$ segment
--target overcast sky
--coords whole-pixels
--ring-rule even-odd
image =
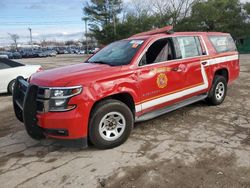
[[[11,42],[9,38],[8,33],[15,33],[20,35],[20,41],[29,41],[29,34],[28,27],[31,27],[34,39],[39,41],[43,39],[50,40],[56,39],[58,40],[75,39],[79,39],[83,37],[84,28],[84,24],[81,19],[83,15],[82,11],[83,5],[88,0],[0,0],[0,45],[5,44]],[[131,0],[125,0],[126,3]],[[250,0],[241,0],[244,1],[250,1]]]
[[[0,43],[5,43],[9,41],[8,33],[16,33],[20,35],[23,40],[26,40],[29,35],[28,27],[32,28],[34,38],[38,40],[43,38],[50,39],[66,38],[73,39],[77,39],[82,37],[84,29],[84,24],[81,19],[83,15],[82,12],[83,3],[86,1],[76,0],[0,0]]]

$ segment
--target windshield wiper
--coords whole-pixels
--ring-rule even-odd
[[[111,65],[107,62],[101,61],[88,61],[88,63],[92,63],[101,64]]]

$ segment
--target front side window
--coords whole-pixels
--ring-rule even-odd
[[[186,36],[184,37],[177,37],[177,42],[178,40],[180,54],[181,58],[185,58],[196,57],[202,55],[202,49],[199,38],[198,37],[190,36]]]
[[[168,61],[174,59],[173,49],[172,47],[172,43],[170,38],[166,38],[158,40],[152,44],[142,58],[140,62],[140,65],[145,65],[157,63]]]
[[[221,35],[223,36],[209,36],[209,38],[215,49],[218,53],[228,52],[232,52],[237,50],[236,47],[235,43],[232,37],[228,35],[227,36],[223,35],[225,36]]]
[[[88,63],[94,63],[107,64],[113,66],[118,66],[125,65],[129,64],[136,53],[140,48],[144,42],[143,40],[123,40],[121,41],[120,41],[112,43],[101,50],[91,57],[87,62]]]

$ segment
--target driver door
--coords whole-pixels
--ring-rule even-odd
[[[176,58],[174,47],[174,43],[172,38],[164,38],[156,41],[148,47],[145,54],[142,57],[139,66],[139,81],[141,96],[140,108],[143,113],[157,109],[167,105],[170,105],[174,103],[178,100],[178,96],[170,95],[176,92],[181,91],[185,86],[185,65],[179,62]]]

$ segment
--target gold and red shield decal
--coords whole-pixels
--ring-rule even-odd
[[[166,87],[167,85],[168,80],[166,74],[162,73],[158,75],[157,79],[157,83],[158,87],[162,89]]]

